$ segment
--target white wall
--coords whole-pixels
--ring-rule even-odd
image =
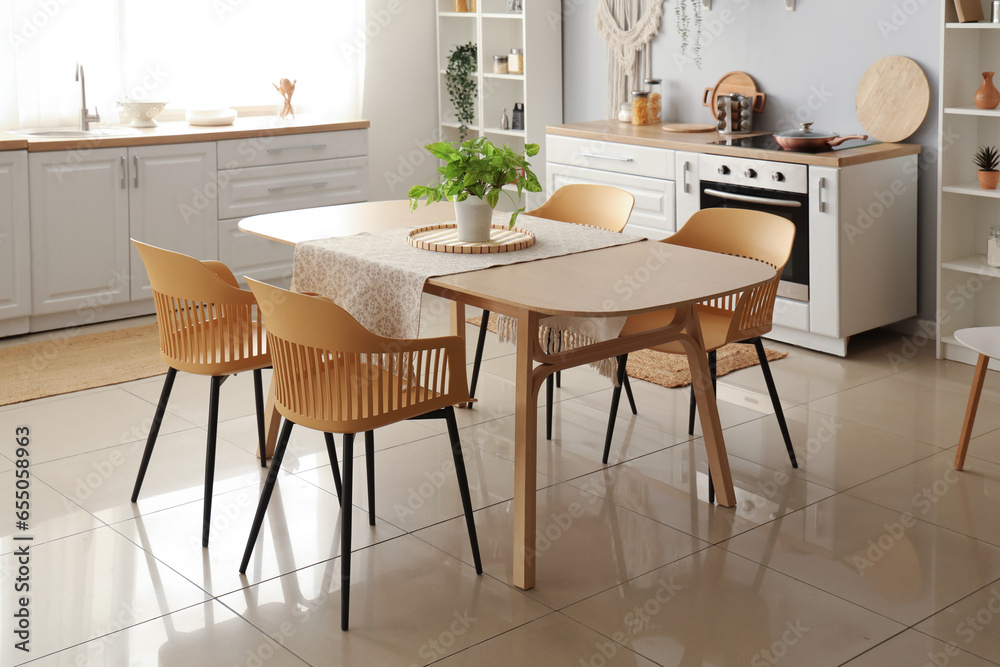
[[[436,174],[436,163],[422,146],[438,139],[435,15],[435,0],[367,0],[367,50],[363,117],[372,123],[369,131],[370,187],[369,199],[373,200],[402,199],[412,184],[431,182]]]
[[[786,11],[783,0],[713,0],[713,9],[703,13],[702,70],[681,58],[674,11],[677,0],[665,0],[663,25],[653,44],[653,74],[663,79],[669,119],[681,122],[711,122],[713,116],[701,103],[703,92],[729,71],[748,71],[768,98],[766,111],[755,118],[755,129],[789,130],[803,120],[815,122],[815,128],[845,134],[863,132],[855,112],[855,94],[858,82],[871,63],[887,55],[902,55],[917,61],[929,78],[932,94],[929,115],[915,135],[907,141],[923,144],[918,190],[919,205],[918,226],[919,318],[934,319],[935,295],[937,113],[941,0],[797,0],[795,13]],[[564,0],[564,115],[567,123],[603,118],[605,109],[605,46],[595,27],[596,0]]]

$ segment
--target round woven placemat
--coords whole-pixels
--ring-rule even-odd
[[[417,228],[408,233],[407,240],[410,245],[421,249],[439,252],[463,254],[490,254],[517,251],[530,247],[535,243],[535,235],[525,230],[498,225],[491,225],[490,241],[477,243],[459,241],[456,223],[444,223]]]

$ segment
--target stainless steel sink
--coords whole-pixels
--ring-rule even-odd
[[[16,134],[41,138],[95,138],[121,136],[130,136],[139,134],[138,130],[130,128],[96,128],[88,130],[83,130],[72,128],[42,128],[38,129],[18,130]]]

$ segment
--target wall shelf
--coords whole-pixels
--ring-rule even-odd
[[[962,106],[960,107],[948,107],[944,108],[944,113],[955,115],[964,115],[986,117],[1000,118],[1000,109],[983,109],[973,106]]]
[[[965,184],[944,186],[942,190],[948,193],[967,195],[997,199],[1000,199],[1000,189],[996,190],[985,190],[979,187],[978,182],[963,183]]]
[[[954,271],[992,277],[1000,277],[1000,267],[992,267],[987,264],[986,255],[973,255],[943,262],[942,263],[942,268]]]

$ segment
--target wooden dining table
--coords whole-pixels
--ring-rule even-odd
[[[464,337],[466,304],[517,319],[516,358],[514,529],[513,583],[523,590],[535,586],[537,434],[537,398],[542,384],[552,373],[675,340],[686,350],[717,502],[725,507],[735,506],[735,494],[696,305],[700,302],[750,289],[773,279],[775,269],[758,261],[651,241],[638,242],[533,261],[428,278],[423,292],[450,300],[452,332]],[[261,215],[242,219],[240,230],[286,244],[454,220],[453,204],[444,203],[423,207],[410,215],[407,200],[359,203]],[[669,325],[556,353],[546,353],[539,341],[539,321],[550,315],[596,318],[626,316],[669,309],[674,313]],[[268,452],[272,451],[280,421],[269,398]]]

